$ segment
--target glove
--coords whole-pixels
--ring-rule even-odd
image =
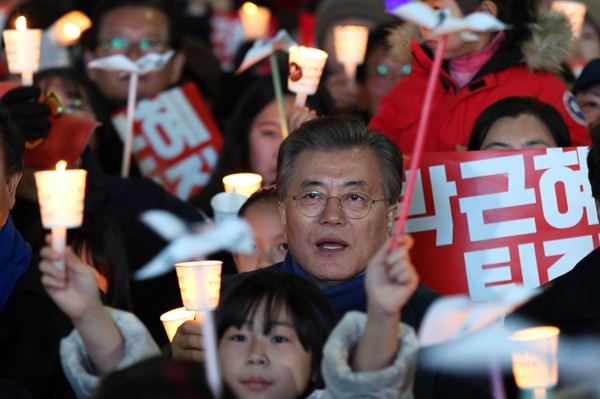
[[[46,137],[51,126],[51,122],[49,117],[51,113],[51,109],[47,104],[38,102],[41,92],[40,88],[33,86],[24,86],[9,90],[0,100],[9,113],[13,122],[21,129],[27,141]]]

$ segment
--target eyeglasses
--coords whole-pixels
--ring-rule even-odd
[[[162,52],[167,48],[167,44],[158,40],[144,39],[138,42],[133,42],[127,39],[121,38],[110,38],[112,39],[103,40],[98,43],[103,50],[109,51],[115,54],[123,54],[135,47],[141,52],[145,54],[148,53],[158,53]]]
[[[385,77],[392,76],[399,78],[402,78],[410,74],[412,68],[412,64],[402,64],[400,68],[397,69],[390,66],[382,63],[377,65],[375,72],[367,76],[370,78],[381,78]]]
[[[372,204],[379,201],[387,201],[383,199],[374,200],[363,194],[357,193],[347,193],[340,197],[327,196],[320,192],[312,190],[303,192],[291,198],[295,200],[298,211],[305,216],[310,217],[316,217],[320,216],[325,212],[329,200],[333,198],[338,199],[339,203],[339,208],[344,215],[351,219],[360,219],[365,217],[370,211]]]

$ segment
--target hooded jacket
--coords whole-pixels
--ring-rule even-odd
[[[561,70],[561,63],[569,52],[571,31],[567,21],[561,14],[552,11],[543,15],[536,24],[531,25],[531,37],[517,46],[503,45],[477,73],[469,83],[461,88],[448,73],[447,66],[442,70],[435,86],[424,151],[454,151],[460,146],[466,147],[475,121],[482,111],[500,99],[513,96],[531,96],[550,104],[558,110],[568,126],[573,146],[589,145],[588,128],[574,97],[557,75]],[[411,74],[394,86],[382,100],[379,113],[370,122],[369,127],[384,134],[397,144],[404,153],[412,153],[423,106],[426,88],[433,63],[430,51],[413,40],[411,44],[414,60]]]

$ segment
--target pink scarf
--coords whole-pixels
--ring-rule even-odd
[[[499,31],[488,45],[482,49],[450,61],[449,64],[449,71],[451,76],[461,88],[467,85],[477,73],[491,58],[498,49],[505,37],[504,31]]]

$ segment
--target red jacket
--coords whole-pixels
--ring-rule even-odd
[[[483,110],[498,100],[512,96],[531,96],[550,104],[558,110],[568,126],[573,146],[589,145],[588,129],[581,112],[572,94],[557,76],[549,72],[529,70],[522,55],[517,57],[513,54],[505,57],[492,57],[496,66],[488,73],[479,73],[466,87],[460,88],[446,71],[442,71],[440,77],[436,82],[424,151],[455,151],[457,145],[467,146],[472,128],[476,119]],[[410,75],[394,86],[381,102],[379,113],[371,119],[369,127],[379,131],[396,143],[404,153],[412,153],[420,119],[430,70],[433,64],[432,60],[414,40],[411,47],[414,54],[413,68]],[[491,66],[487,65],[482,68],[489,70]]]

